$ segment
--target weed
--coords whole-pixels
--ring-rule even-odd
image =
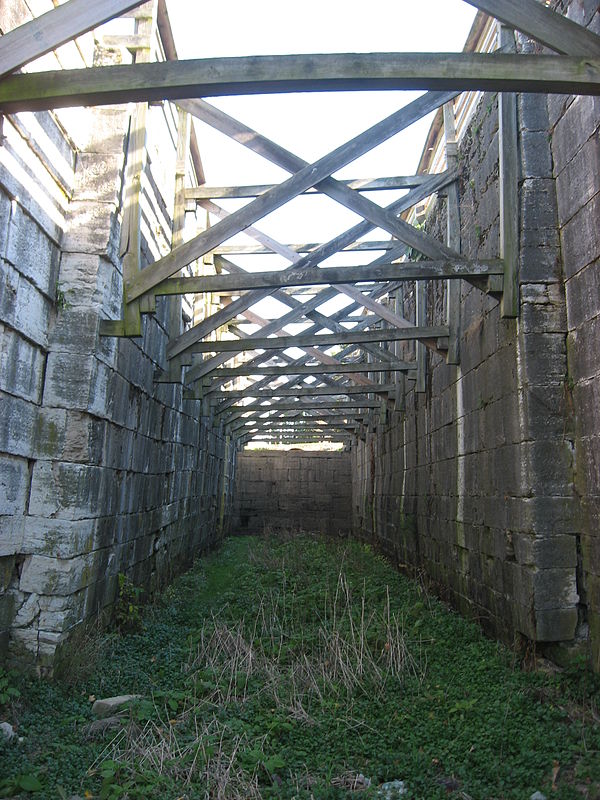
[[[57,281],[55,289],[55,298],[54,302],[57,309],[63,311],[70,308],[70,304],[67,298],[67,294],[61,289]]]
[[[117,600],[114,607],[114,618],[115,624],[119,631],[124,632],[131,632],[139,629],[141,624],[141,608],[140,606],[143,590],[139,587],[134,586],[130,578],[122,573],[118,573],[118,580],[119,591]]]
[[[600,790],[600,681],[581,666],[553,674],[521,670],[514,654],[483,637],[476,626],[450,611],[419,583],[400,576],[365,544],[302,536],[233,538],[176,581],[155,606],[139,610],[139,593],[124,579],[121,584],[126,622],[121,636],[107,636],[105,647],[93,650],[94,667],[69,684],[17,680],[21,694],[18,725],[23,744],[0,743],[0,797],[24,792],[28,775],[40,799],[76,795],[107,799],[172,800],[182,798],[335,800],[374,797],[377,786],[386,781],[403,780],[409,800],[470,797],[519,800],[539,790],[556,800],[598,797]],[[92,698],[127,693],[140,694],[114,728],[95,740],[88,737]]]
[[[16,674],[6,671],[0,666],[0,707],[5,705],[14,700],[20,696],[20,691],[14,684]]]

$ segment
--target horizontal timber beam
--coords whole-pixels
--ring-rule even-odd
[[[259,245],[233,245],[221,245],[213,250],[214,255],[274,255],[274,251],[266,247]],[[371,251],[385,251],[397,248],[398,242],[392,238],[388,240],[358,241],[340,248],[338,252]],[[303,243],[299,244],[291,244],[285,245],[286,248],[297,253],[309,253],[322,246],[323,243]]]
[[[423,339],[433,340],[448,336],[448,328],[441,326],[417,326],[410,328],[388,328],[376,330],[339,332],[331,334],[299,334],[291,336],[259,337],[246,340],[230,340],[199,342],[193,346],[192,352],[200,353],[235,352],[248,350],[283,349],[294,347],[317,346],[324,348],[329,348],[337,345]],[[370,365],[366,364],[366,370],[371,372]]]
[[[324,181],[339,186],[329,176],[338,170],[410,126],[447,101],[452,93],[429,92],[419,97],[327,154],[312,164],[302,161],[295,163],[304,165],[289,178],[232,213],[189,241],[174,248],[171,252],[143,270],[133,280],[125,283],[128,303],[151,290],[163,280],[172,276],[184,267],[283,205],[308,188]],[[454,258],[455,254],[435,242],[421,246],[424,234],[402,220],[398,219],[359,193],[340,185],[339,189],[343,195],[351,194],[353,203],[368,207],[368,217],[374,214],[377,218],[376,226],[387,228],[387,221],[392,224],[394,236],[400,228],[406,242],[432,258]],[[169,344],[180,352],[189,338],[200,339],[197,335],[202,326],[199,324]],[[198,113],[207,113],[213,107],[201,101],[183,103],[183,107],[192,114],[196,105]],[[419,187],[408,194],[424,191],[424,187]]]
[[[410,261],[398,263],[324,268],[315,267],[302,269],[256,272],[237,272],[233,274],[221,274],[210,276],[170,278],[157,285],[152,292],[157,295],[174,295],[190,293],[229,291],[238,291],[267,288],[286,288],[291,286],[332,285],[347,283],[386,281],[405,281],[477,277],[485,277],[504,274],[502,261],[469,261],[441,260],[439,261]]]
[[[357,400],[353,401],[337,402],[332,401],[328,402],[323,401],[291,402],[274,402],[268,405],[263,405],[259,403],[251,403],[243,406],[235,405],[229,407],[225,412],[243,412],[256,411],[260,412],[275,411],[322,411],[339,413],[351,409],[357,409],[380,408],[382,403],[378,400],[373,401],[365,400]]]
[[[177,339],[167,344],[167,357],[172,358],[192,346],[194,342],[202,340],[213,330],[219,327],[261,299],[274,293],[274,289],[250,292],[196,325]],[[378,226],[365,220],[357,224],[300,258],[297,254],[282,247],[266,241],[262,243],[292,261],[290,269],[316,266],[327,258],[360,239]],[[448,181],[445,174],[441,179],[436,175],[432,175],[424,186],[411,190],[407,196],[389,205],[386,210],[393,214],[398,215],[431,194],[439,188],[439,180]],[[396,242],[392,252],[398,252],[398,246]],[[411,103],[406,109],[415,106]],[[388,256],[388,260],[394,260]]]
[[[265,398],[315,396],[332,396],[362,394],[382,394],[395,391],[396,384],[382,384],[372,387],[348,385],[332,386],[321,386],[311,387],[306,385],[300,388],[284,388],[274,387],[268,390],[254,390],[250,387],[242,390],[234,390],[212,393],[210,398],[223,399],[236,399],[244,397]]]
[[[361,422],[368,415],[357,413],[338,415],[330,414],[323,419],[318,416],[285,416],[281,413],[275,416],[247,418],[243,417],[237,420],[232,427],[236,429],[244,427],[248,430],[257,429],[261,427],[265,429],[286,429],[293,426],[298,428],[303,427],[313,430],[324,430],[326,426],[324,419],[326,419],[328,425],[337,426],[343,429],[352,428]]]
[[[235,186],[208,186],[204,185],[186,189],[185,194],[186,200],[222,199],[231,198],[245,198],[256,197],[273,188],[273,183],[263,185]],[[429,175],[417,175],[413,176],[403,176],[369,179],[358,179],[340,180],[339,182],[344,184],[349,188],[360,191],[373,191],[407,189],[414,188],[423,184]],[[323,192],[317,187],[311,187],[304,194],[320,194]]]
[[[415,362],[359,363],[342,363],[334,365],[319,364],[311,365],[294,365],[258,367],[241,365],[237,367],[227,368],[216,368],[209,377],[220,379],[247,376],[270,377],[284,377],[288,375],[312,375],[317,377],[322,374],[335,375],[391,371],[407,371],[415,369]]]
[[[98,67],[9,76],[0,84],[0,109],[5,113],[53,109],[61,107],[104,105],[135,102],[235,95],[301,92],[389,90],[475,91],[479,90],[579,94],[596,94],[600,92],[600,59],[592,57],[466,53],[368,53],[364,54],[341,54],[258,56],[161,62]]]

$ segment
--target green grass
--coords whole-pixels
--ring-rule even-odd
[[[11,717],[24,741],[0,744],[0,796],[134,798],[195,798],[372,798],[381,782],[402,779],[408,790],[407,799],[526,800],[536,789],[557,800],[600,797],[599,680],[583,669],[557,674],[521,670],[513,653],[483,637],[478,628],[429,596],[418,584],[401,576],[365,545],[311,538],[234,538],[175,582],[156,605],[144,611],[141,630],[91,641],[89,651],[68,683],[16,680],[21,696],[11,699],[0,718]],[[88,738],[92,699],[126,693],[141,694],[116,728],[99,738]],[[360,788],[360,774],[372,779],[371,789]]]

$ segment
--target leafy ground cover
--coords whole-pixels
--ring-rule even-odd
[[[420,585],[401,576],[366,545],[315,538],[233,538],[174,583],[158,602],[140,615],[128,592],[134,631],[95,638],[79,654],[66,683],[9,678],[18,694],[6,695],[0,718],[12,720],[22,741],[0,742],[0,796],[59,798],[158,798],[162,800],[295,798],[299,800],[377,796],[377,787],[385,781],[403,780],[407,799],[527,800],[536,790],[555,800],[600,797],[600,683],[583,668],[560,673],[523,670],[512,653],[481,635],[479,629],[428,595]],[[128,693],[140,695],[104,733],[91,728],[93,699]]]

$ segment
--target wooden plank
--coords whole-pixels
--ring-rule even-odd
[[[446,356],[446,364],[458,364],[460,359],[461,307],[461,286],[460,281],[449,281],[446,288],[447,294],[447,303],[446,314],[449,330],[448,350]],[[460,198],[458,180],[450,184],[446,189],[446,216],[447,220],[446,233],[448,246],[457,252],[461,253]],[[458,146],[457,142],[454,103],[448,103],[443,107],[445,144],[447,165],[449,170],[458,168]]]
[[[458,279],[468,276],[484,277],[503,273],[503,263],[497,260],[483,261],[445,261],[412,261],[390,264],[339,267],[315,268],[247,273],[243,271],[232,274],[221,274],[210,276],[174,278],[168,279],[155,287],[154,293],[158,295],[171,295],[228,290],[236,291],[274,287],[279,288],[306,285],[331,285],[360,282],[397,281],[409,281],[439,278]]]
[[[416,344],[417,379],[415,389],[416,393],[424,393],[426,390],[427,366],[427,355],[425,347],[421,342],[417,341]],[[415,306],[416,310],[415,319],[417,327],[426,325],[426,294],[427,286],[422,282],[417,282],[415,286]]]
[[[519,219],[520,215],[519,196],[519,152],[517,110],[517,99],[515,93],[500,93],[499,98],[499,181],[500,203],[500,255],[504,262],[504,272],[503,291],[501,301],[501,313],[504,318],[516,318],[519,313]],[[501,25],[500,34],[501,46],[515,49],[514,31]]]
[[[240,411],[242,412],[255,411],[264,412],[273,410],[282,411],[302,411],[307,410],[332,411],[336,413],[349,409],[353,409],[380,408],[380,400],[349,400],[344,402],[324,401],[288,402],[273,402],[268,405],[263,405],[259,403],[251,403],[244,405],[235,405],[230,408],[236,412]]]
[[[222,245],[214,249],[213,254],[230,256],[233,255],[252,255],[273,254],[272,250],[266,247],[262,247],[259,245]],[[397,246],[397,242],[392,239],[387,240],[378,240],[354,242],[339,250],[341,252],[372,251],[376,251],[380,250],[387,251]],[[303,243],[299,244],[289,244],[284,246],[297,253],[310,253],[323,245],[323,243]]]
[[[333,386],[309,386],[305,384],[301,387],[284,388],[274,387],[269,390],[256,390],[251,386],[242,390],[232,390],[212,393],[211,397],[221,400],[238,399],[245,397],[259,398],[298,397],[307,397],[324,395],[329,396],[364,394],[372,393],[383,394],[394,391],[396,384],[380,384],[374,387],[367,388],[360,386],[347,385]]]
[[[246,366],[254,365],[258,365],[271,359],[272,355],[268,352],[261,355],[257,356],[249,362],[246,362]],[[201,371],[203,375],[212,371],[210,361],[203,361],[200,365],[194,366],[193,371]],[[332,322],[339,322],[344,314],[346,310],[358,307],[356,303],[352,303],[349,307],[347,307],[334,314],[330,318]],[[252,385],[254,390],[267,386],[273,380],[266,377]],[[210,382],[210,388],[204,390],[210,392],[221,386],[225,379],[221,380],[214,380]],[[351,382],[365,384],[363,375],[359,374],[349,378]],[[303,364],[309,360],[310,356],[306,356],[287,363],[298,365]],[[292,375],[284,382],[283,386],[290,385],[298,380],[299,376]],[[336,361],[341,361],[346,354],[343,349],[338,355]],[[322,379],[332,385],[336,384],[333,379],[324,376]],[[318,329],[313,326],[306,332],[316,332]],[[382,289],[378,288],[373,294],[375,296]],[[309,348],[305,352],[309,353],[313,350]],[[190,378],[190,373],[188,373],[188,381]]]
[[[416,229],[390,211],[382,208],[343,183],[328,176],[317,187],[330,197],[375,225],[387,231],[402,241],[433,259],[456,256],[452,251],[423,232]],[[182,106],[190,113],[251,150],[288,171],[300,171],[308,166],[307,162],[261,134],[211,105],[201,100],[183,101]],[[455,93],[448,93],[444,102],[449,101]],[[424,181],[418,185],[424,186]]]
[[[141,5],[145,0],[73,0],[63,4],[5,34],[0,39],[0,78],[8,75],[31,61],[48,53],[70,40],[87,32],[135,7]]]
[[[170,359],[190,348],[194,342],[202,339],[212,331],[225,324],[234,317],[260,300],[271,295],[274,290],[256,290],[231,303],[185,333],[177,340],[168,344],[167,355]],[[289,256],[290,260],[295,261],[289,269],[307,268],[316,265],[371,231],[375,226],[367,221],[363,221],[340,234],[300,259],[292,252]],[[413,190],[405,197],[395,201],[387,207],[388,211],[398,215],[409,208],[415,203],[434,192],[441,182],[447,182],[447,177],[439,178],[434,175],[422,186]],[[283,253],[281,246],[277,251]]]
[[[440,326],[423,326],[407,329],[391,328],[380,330],[363,331],[328,334],[300,334],[293,336],[263,337],[253,337],[246,341],[230,340],[200,342],[194,345],[193,352],[198,353],[237,352],[260,349],[285,349],[294,347],[315,346],[326,348],[344,344],[354,344],[400,340],[436,339],[448,336],[448,328]]]
[[[141,184],[146,158],[146,126],[148,111],[148,103],[137,103],[131,112],[126,162],[127,166],[123,215],[123,223],[121,229],[120,254],[122,258],[122,265],[124,286],[128,280],[134,279],[141,269]],[[128,303],[124,290],[123,303],[123,329],[121,335],[139,337],[143,334],[140,302]],[[157,9],[154,1],[149,7],[149,15],[135,21],[135,31],[150,42],[155,29],[155,19],[153,13]],[[135,55],[136,64],[150,61],[151,53],[149,49],[138,51]],[[110,331],[109,327],[101,323],[100,330],[103,335]]]
[[[474,91],[500,91],[593,94],[600,92],[600,61],[597,54],[590,54],[589,49],[584,57],[467,53],[382,53],[258,56],[110,66],[9,76],[0,87],[0,107],[6,113],[78,106],[106,105],[197,97],[303,92],[387,90]],[[6,61],[12,67],[15,58]]]
[[[588,30],[554,11],[538,0],[465,0],[470,4],[507,25],[528,35],[558,52],[572,56],[600,56],[600,37]]]
[[[295,298],[289,297],[280,290],[276,290],[271,295],[285,304],[296,308],[296,314],[285,314],[286,321],[293,321],[304,316],[331,330],[343,330],[339,325],[332,325],[331,318],[317,312],[316,307],[326,300],[330,293],[323,292],[318,295],[321,299],[319,303],[315,303],[315,297],[302,306]],[[273,239],[253,229],[252,235],[266,242],[277,252],[290,260],[297,263],[300,257]],[[345,285],[341,285],[337,288],[355,301],[359,298],[362,306],[374,304],[377,310],[384,308],[373,299],[363,297],[362,293],[352,287]],[[215,256],[215,264],[220,266],[219,273],[224,268],[237,274],[243,274],[243,270],[235,264],[221,257]],[[363,348],[379,358],[383,356],[381,349],[372,345],[368,345]],[[402,327],[411,325],[408,321],[397,319],[392,316],[390,323]],[[389,257],[394,258],[404,252],[404,248],[399,248],[396,244],[396,250],[392,250]],[[227,215],[221,208],[210,202],[210,209],[220,214]],[[383,256],[371,263],[375,265],[386,260]],[[381,315],[388,319],[390,312],[381,310]],[[210,365],[204,363],[201,369],[206,371]],[[269,332],[279,332],[275,326]],[[357,308],[354,301],[351,308]],[[224,363],[224,359],[220,358],[219,363]],[[193,375],[199,370],[195,368]],[[214,366],[217,366],[216,356]],[[247,309],[243,314],[248,315]],[[360,382],[364,382],[361,377]]]
[[[177,151],[175,171],[174,201],[173,210],[171,244],[174,248],[183,242],[185,223],[185,185],[186,167],[189,150],[191,124],[190,117],[184,110],[178,109],[177,139]],[[174,338],[182,334],[182,303],[180,298],[172,298],[169,302],[168,321],[169,338]]]
[[[136,299],[192,261],[211,251],[215,247],[281,206],[306,189],[318,183],[335,171],[354,160],[420,119],[447,99],[446,93],[430,93],[419,98],[344,144],[312,164],[308,164],[279,185],[257,198],[190,241],[177,247],[169,254],[144,270],[135,280],[127,284],[127,293],[130,300]],[[347,190],[357,199],[386,213],[382,209],[351,190]],[[183,107],[189,111],[191,104],[185,103]],[[411,228],[405,222],[401,227]]]
[[[369,417],[363,412],[355,412],[349,414],[344,418],[329,416],[327,422],[320,420],[319,416],[314,417],[314,421],[310,424],[276,425],[262,424],[258,420],[256,425],[252,419],[249,424],[241,424],[237,421],[230,421],[226,423],[234,436],[255,435],[298,435],[313,436],[322,432],[326,432],[346,434],[355,432]],[[293,419],[290,417],[284,417],[282,419]],[[271,417],[276,421],[278,417]]]
[[[266,434],[293,432],[300,431],[307,434],[320,432],[324,433],[336,431],[345,432],[354,430],[355,426],[359,424],[364,415],[353,413],[347,418],[328,415],[327,423],[318,416],[310,417],[274,417],[252,420],[248,424],[235,426],[232,429],[240,433],[255,432],[261,431]]]
[[[211,378],[220,379],[248,376],[256,376],[260,378],[265,376],[274,377],[284,377],[291,374],[296,375],[309,375],[317,377],[324,375],[348,375],[360,373],[392,371],[408,371],[415,368],[415,361],[410,361],[398,362],[364,363],[340,363],[336,365],[326,365],[320,364],[308,365],[264,366],[259,367],[242,365],[236,367],[215,369],[211,374]]]
[[[239,330],[233,332],[248,343],[262,334],[264,338],[268,332],[286,335],[286,329],[281,327],[281,322],[266,324],[264,320],[251,312],[246,310],[249,319],[262,326],[262,330],[252,334],[247,334]],[[346,332],[345,328],[324,315],[311,312],[310,317],[316,314],[315,319],[319,324],[313,325],[309,330],[304,332],[306,336],[312,333],[316,334],[323,327],[335,331]],[[337,363],[337,357],[331,356],[316,348],[308,347],[303,348],[308,355],[313,357],[322,363],[331,364]],[[214,365],[223,363],[231,357],[231,355],[222,353],[215,359]],[[356,381],[365,384],[371,383],[361,376],[357,376]],[[304,305],[300,304],[298,309],[293,310],[289,315],[296,315]],[[293,360],[284,354],[282,357],[291,361]],[[381,352],[376,349],[377,354]]]
[[[316,411],[303,416],[296,415],[283,416],[283,412],[277,412],[269,417],[255,418],[243,418],[239,419],[231,425],[232,431],[240,433],[262,430],[266,432],[285,431],[290,429],[299,430],[303,428],[312,431],[319,431],[327,428],[343,430],[351,430],[369,416],[365,413],[356,410],[342,416],[331,414],[319,415]]]
[[[231,357],[222,355],[207,359],[192,367],[186,375],[186,382],[191,383],[214,371],[217,366],[226,362]],[[331,291],[333,297],[333,290],[325,290],[310,300],[298,306],[296,311],[300,311],[304,314],[308,314],[311,307],[315,307],[325,300]],[[255,367],[271,359],[273,354],[266,352],[245,363],[245,367]],[[341,360],[351,352],[352,345],[338,353],[337,361]],[[329,323],[338,322],[345,308],[328,318]],[[300,365],[309,360],[309,355],[287,362]],[[351,380],[364,385],[366,377],[357,373]],[[372,349],[373,345],[362,345],[363,349],[369,348],[373,352],[383,353],[380,348]],[[376,298],[383,288],[379,287],[371,294]],[[320,329],[313,326],[305,332],[315,332]],[[220,385],[223,381],[219,380],[212,383],[213,387]],[[346,308],[352,309],[359,306],[355,303]],[[309,347],[305,352],[312,354],[313,350]],[[329,365],[336,360],[328,358]],[[319,360],[323,363],[325,359],[321,356]],[[275,332],[276,328],[272,328],[268,330]],[[384,357],[379,360],[388,360]],[[282,318],[278,321],[281,325]],[[264,379],[264,383],[270,382]],[[284,356],[285,361],[288,358]],[[263,334],[267,331],[263,330]]]
[[[275,184],[264,184],[262,185],[236,186],[208,186],[204,185],[186,189],[185,195],[187,200],[245,198],[256,197],[273,188]],[[403,176],[369,179],[352,179],[339,181],[349,188],[360,191],[373,191],[407,189],[411,189],[421,185],[426,179],[427,175],[416,175],[414,176]],[[303,194],[323,194],[322,190],[318,187],[312,187]]]
[[[264,325],[266,321],[247,310],[244,313],[255,322],[262,325],[262,330],[254,334],[245,336],[249,340],[257,336],[278,333],[283,330],[285,325],[304,316],[312,318],[315,313],[312,309],[321,304],[331,297],[335,296],[335,290],[321,293],[305,303],[300,303],[290,298],[285,298],[285,302],[293,306],[291,311],[270,323]],[[186,382],[190,383],[218,366],[227,362],[232,357],[231,353],[219,355],[192,368],[186,377]],[[317,313],[316,317],[318,324],[312,326],[307,332],[316,332],[324,326],[332,330],[345,330],[333,320]],[[336,359],[323,353],[317,349],[309,348],[306,352],[310,355],[325,363],[333,363]],[[361,321],[360,325],[366,324]]]

